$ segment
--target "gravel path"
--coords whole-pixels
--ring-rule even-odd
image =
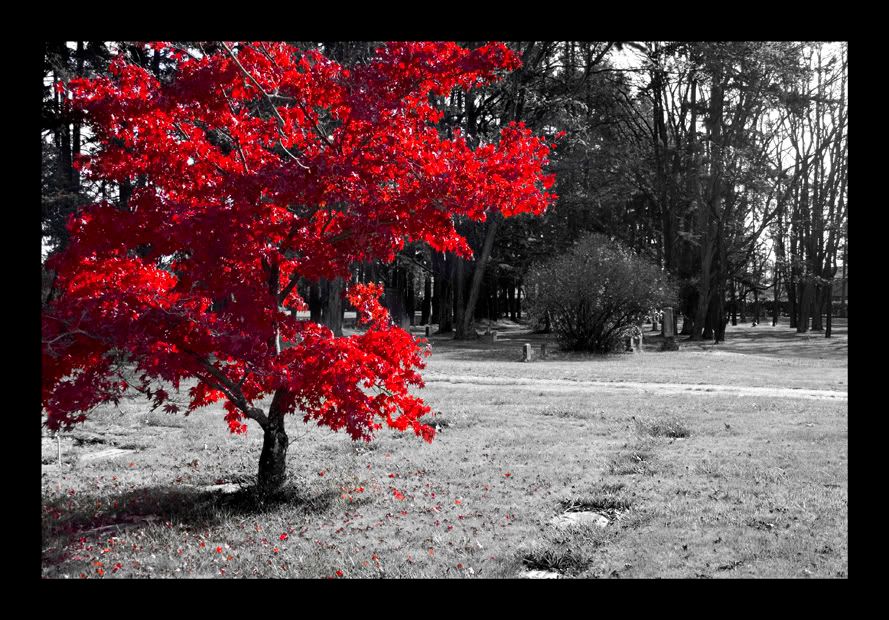
[[[427,385],[446,383],[463,386],[516,388],[543,391],[604,391],[619,392],[624,391],[647,392],[653,395],[668,394],[693,394],[721,396],[770,397],[844,401],[848,399],[848,392],[842,391],[771,387],[739,386],[728,385],[609,381],[590,381],[559,379],[534,379],[522,378],[440,374],[427,372],[423,375]]]

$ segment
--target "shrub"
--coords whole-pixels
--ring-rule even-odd
[[[549,322],[563,349],[581,350],[604,353],[616,349],[629,329],[642,322],[651,309],[671,303],[675,297],[673,289],[666,275],[658,266],[639,256],[624,246],[600,234],[592,234],[582,238],[564,254],[531,267],[526,283],[532,316],[541,322],[549,314]]]

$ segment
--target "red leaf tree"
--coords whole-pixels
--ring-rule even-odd
[[[517,56],[501,43],[468,50],[453,43],[391,43],[380,48],[370,62],[346,68],[315,51],[303,51],[283,43],[218,43],[201,55],[154,43],[176,62],[171,78],[162,80],[120,56],[111,63],[110,76],[70,81],[71,103],[95,132],[99,147],[78,162],[88,179],[125,184],[134,188],[126,201],[94,203],[69,221],[70,246],[49,261],[57,273],[57,297],[43,313],[43,405],[49,429],[71,428],[99,403],[119,399],[129,387],[141,390],[161,406],[169,394],[148,387],[157,378],[178,388],[183,379],[194,379],[188,411],[222,400],[231,432],[245,432],[247,418],[256,421],[264,432],[257,487],[268,493],[285,481],[285,414],[299,411],[303,418],[367,441],[382,424],[432,440],[433,430],[421,421],[429,409],[409,388],[422,385],[424,342],[393,326],[379,300],[380,286],[353,284],[346,293],[366,329],[348,337],[337,337],[325,326],[291,316],[285,308],[305,308],[295,284],[322,278],[350,277],[349,266],[356,261],[392,260],[406,241],[424,241],[437,250],[468,256],[472,252],[454,227],[455,216],[481,220],[494,210],[508,215],[543,212],[554,196],[546,191],[554,179],[543,172],[551,146],[519,123],[503,127],[498,141],[471,149],[459,134],[444,139],[436,124],[442,117],[434,97],[492,82],[521,65]],[[141,383],[129,386],[115,362],[122,355],[133,365]],[[256,404],[271,394],[267,410]]]

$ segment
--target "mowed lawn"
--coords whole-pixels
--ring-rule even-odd
[[[44,437],[42,573],[46,577],[415,577],[514,578],[532,574],[566,577],[847,577],[848,568],[848,334],[843,322],[835,326],[835,338],[798,335],[783,326],[729,327],[727,343],[717,346],[684,344],[679,352],[658,352],[655,340],[640,354],[589,356],[558,353],[549,341],[547,359],[538,359],[543,337],[506,325],[497,344],[459,343],[435,335],[422,395],[433,408],[440,431],[431,445],[411,435],[382,430],[372,444],[354,443],[346,436],[290,419],[289,488],[280,500],[257,506],[248,489],[256,470],[262,435],[254,425],[245,437],[229,435],[220,408],[210,407],[188,416],[151,412],[144,401],[132,400],[98,410],[92,420],[61,441],[63,466],[59,470],[56,440]],[[567,511],[593,511],[607,519],[607,524],[558,525],[553,520]],[[520,363],[522,343],[533,343],[535,362]]]

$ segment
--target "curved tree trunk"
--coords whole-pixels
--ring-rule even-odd
[[[471,327],[484,273],[491,254],[498,226],[499,219],[494,214],[490,218],[482,250],[476,261],[469,292],[469,298],[462,314],[458,319],[456,339],[476,338],[475,332]],[[462,276],[458,281],[458,285],[462,284]]]
[[[270,407],[266,424],[263,428],[264,432],[263,445],[260,457],[257,481],[257,488],[261,495],[267,495],[276,491],[281,488],[286,480],[286,455],[289,444],[284,422],[284,413],[281,407],[281,401],[284,395],[284,389],[279,389],[275,393]]]

